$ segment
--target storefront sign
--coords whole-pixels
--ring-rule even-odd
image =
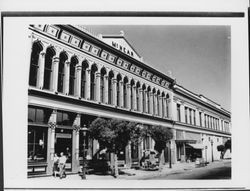
[[[71,138],[72,137],[71,134],[61,133],[56,133],[56,138]]]
[[[134,57],[134,52],[131,50],[130,50],[123,46],[113,41],[112,42],[112,46],[124,53],[132,57]]]

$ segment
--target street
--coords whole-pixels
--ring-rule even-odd
[[[177,172],[169,174],[162,174],[158,176],[147,177],[141,178],[141,180],[158,179],[230,179],[231,177],[231,161],[225,161],[222,166],[221,163],[214,163],[207,165],[209,166],[204,167],[189,169],[187,169],[181,172]]]

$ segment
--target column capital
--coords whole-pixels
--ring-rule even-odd
[[[59,62],[59,57],[55,56],[53,58],[53,63]]]
[[[41,54],[40,55],[43,57],[44,57],[46,53],[47,52],[43,51],[39,53]]]
[[[48,125],[51,130],[55,130],[56,126],[57,128],[56,122],[49,122]]]
[[[81,131],[80,130],[80,125],[73,125],[73,130],[77,132]]]
[[[96,77],[101,77],[101,73],[99,72],[97,72],[95,73]]]

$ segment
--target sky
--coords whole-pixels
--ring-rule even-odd
[[[189,26],[151,25],[100,25],[98,26],[85,26],[96,34],[120,34],[121,29],[125,33],[125,37],[134,48],[143,58],[146,63],[152,67],[166,74],[170,71],[178,84],[191,91],[197,94],[201,94],[219,104],[225,109],[231,111],[231,45],[230,26]]]

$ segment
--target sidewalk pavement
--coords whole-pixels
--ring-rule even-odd
[[[87,174],[86,177],[87,180],[113,180],[117,179],[136,180],[141,179],[149,177],[156,177],[154,176],[160,177],[161,175],[165,175],[179,173],[186,172],[184,171],[195,169],[195,162],[190,162],[192,163],[180,163],[172,164],[172,168],[169,168],[169,164],[167,163],[163,166],[162,170],[156,170],[154,171],[138,169],[139,170],[133,169],[122,169],[119,176],[116,178],[110,175],[105,175]],[[66,178],[61,179],[58,177],[55,177],[51,176],[37,178],[40,180],[42,179],[45,180],[56,180],[60,181],[65,180],[81,180],[81,177],[77,174],[68,174]],[[213,163],[209,163],[206,167],[199,167],[202,168],[209,168],[218,167],[224,164],[225,163],[231,162],[232,161],[227,159],[227,160],[214,161]]]

